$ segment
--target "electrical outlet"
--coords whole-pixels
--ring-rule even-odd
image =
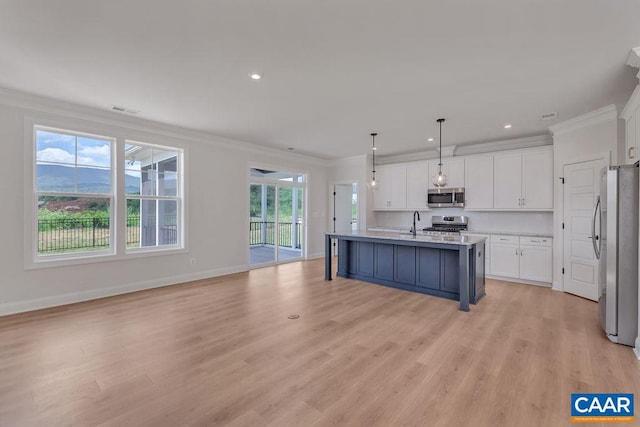
[[[191,258],[190,261],[190,265],[192,266],[196,265],[196,258]]]

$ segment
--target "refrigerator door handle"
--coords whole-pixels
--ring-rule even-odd
[[[600,252],[601,248],[600,246],[599,235],[596,234],[596,217],[599,212],[600,200],[600,196],[597,196],[593,214],[592,223],[592,233],[591,237],[595,255],[597,259],[600,259]]]

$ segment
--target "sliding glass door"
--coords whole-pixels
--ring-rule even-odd
[[[304,233],[304,182],[301,175],[289,174],[278,172],[252,169],[249,196],[250,209],[249,216],[249,250],[251,267],[256,267],[302,259],[303,255]]]
[[[275,229],[276,203],[276,190],[275,185],[259,184],[252,183],[250,187],[250,244],[250,261],[251,265],[272,263],[276,262]]]

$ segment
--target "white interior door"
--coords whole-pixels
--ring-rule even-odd
[[[564,279],[564,291],[589,299],[597,301],[598,297],[598,261],[595,255],[591,237],[595,203],[600,191],[599,174],[605,165],[603,159],[565,165],[563,173],[565,179],[564,192],[564,256],[563,265],[565,270]]]
[[[334,187],[334,192],[335,196],[334,200],[335,206],[335,232],[348,232],[352,230],[353,213],[352,212],[352,199],[353,195],[352,184],[336,184]]]
[[[351,183],[349,184],[334,184],[334,231],[339,232],[350,232],[357,229],[357,183]],[[334,257],[338,254],[335,239],[332,246]]]

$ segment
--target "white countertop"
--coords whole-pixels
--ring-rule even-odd
[[[486,237],[478,237],[462,235],[427,235],[420,232],[414,236],[407,231],[403,232],[393,231],[377,231],[370,230],[366,231],[342,232],[329,232],[325,234],[333,236],[358,237],[381,239],[404,241],[410,241],[445,244],[471,246],[486,240]]]

